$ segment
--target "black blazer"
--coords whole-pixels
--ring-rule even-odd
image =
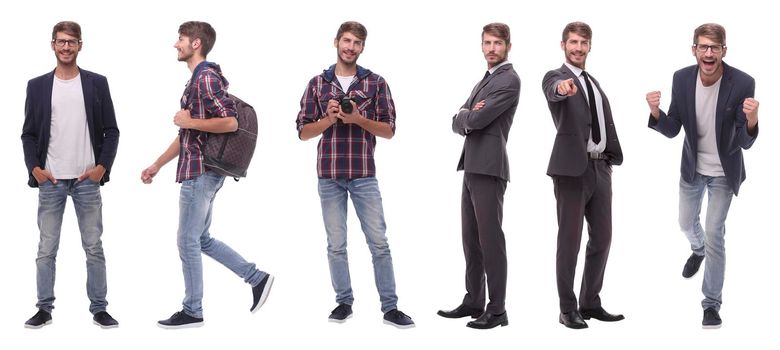
[[[103,76],[80,68],[80,72],[88,126],[96,164],[104,165],[106,172],[100,182],[101,185],[109,181],[109,174],[117,151],[119,134],[107,79]],[[37,188],[38,184],[32,174],[32,169],[37,167],[45,168],[50,135],[51,117],[51,103],[54,75],[54,71],[30,80],[27,87],[27,95],[25,105],[25,119],[21,136],[25,159],[29,177],[28,186]]]
[[[459,113],[452,117],[452,131],[466,137],[457,169],[472,173],[494,176],[509,181],[509,164],[506,146],[508,135],[519,100],[520,86],[520,79],[511,64],[504,64],[488,77],[477,84]],[[484,108],[478,111],[471,111],[473,105],[482,100],[486,101]]]
[[[578,77],[564,64],[558,69],[549,71],[543,78],[542,87],[557,131],[547,171],[547,175],[580,176],[585,172],[588,163],[587,144],[590,136],[591,124],[591,115],[587,99],[584,93],[585,89],[580,83]],[[590,75],[590,77],[602,97],[604,118],[606,130],[606,147],[604,153],[608,158],[609,165],[620,165],[623,161],[623,155],[616,131],[609,102],[598,81]],[[556,93],[559,82],[572,78],[578,89],[577,96],[560,96]]]
[[[716,136],[717,148],[721,164],[728,182],[735,195],[737,195],[741,184],[746,179],[742,150],[750,148],[758,135],[758,124],[752,133],[748,132],[742,104],[745,98],[754,97],[755,81],[751,76],[724,63],[724,68],[716,106]],[[658,121],[650,115],[648,126],[671,138],[677,136],[682,126],[685,130],[685,140],[683,146],[681,164],[681,175],[686,182],[693,182],[696,171],[698,136],[696,120],[696,107],[695,94],[698,76],[698,65],[693,65],[674,72],[671,103],[668,114],[662,111]]]

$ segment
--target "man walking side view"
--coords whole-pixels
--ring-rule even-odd
[[[234,102],[227,94],[228,83],[217,64],[205,60],[216,41],[216,33],[210,23],[191,21],[179,26],[179,37],[174,46],[178,52],[178,60],[186,63],[193,75],[186,87],[181,100],[181,109],[174,114],[173,121],[179,128],[179,134],[161,156],[150,166],[142,171],[141,180],[146,184],[150,184],[154,177],[165,164],[178,157],[176,181],[181,183],[179,206],[179,224],[177,239],[185,285],[185,296],[182,310],[173,314],[170,318],[158,321],[158,326],[171,329],[203,326],[204,321],[202,305],[203,291],[203,278],[202,253],[212,258],[236,274],[252,287],[252,305],[249,311],[256,312],[266,301],[274,280],[273,276],[256,268],[256,264],[248,262],[228,245],[211,237],[210,228],[214,201],[226,178],[203,165],[202,149],[209,133],[225,133],[235,131],[238,127],[237,114]]]

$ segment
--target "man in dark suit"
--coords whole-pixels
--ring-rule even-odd
[[[612,237],[611,182],[612,165],[621,165],[623,157],[614,124],[609,102],[598,82],[585,71],[585,62],[591,47],[592,30],[586,23],[572,22],[565,27],[562,34],[561,48],[564,52],[566,61],[561,68],[550,71],[544,77],[542,86],[557,132],[547,172],[552,177],[557,204],[558,234],[556,264],[557,284],[560,306],[559,322],[569,328],[580,329],[588,327],[584,320],[594,318],[603,321],[620,321],[624,316],[610,314],[602,308],[599,294],[601,290]],[[579,307],[573,288],[576,267],[583,229],[583,217],[587,220],[589,237],[579,298]]]
[[[80,26],[74,22],[60,22],[53,27],[51,45],[58,63],[54,71],[29,81],[25,106],[25,119],[21,138],[29,177],[29,186],[39,188],[38,224],[40,232],[40,240],[36,262],[37,278],[38,312],[24,324],[29,328],[39,328],[51,323],[54,298],[55,262],[58,248],[63,214],[68,196],[72,197],[81,234],[82,246],[87,256],[87,291],[94,323],[103,328],[115,328],[119,323],[106,312],[106,268],[101,239],[102,231],[102,201],[99,187],[109,180],[109,174],[116,154],[119,134],[108,84],[105,77],[79,68],[76,63],[77,56],[82,47]]]
[[[454,310],[437,312],[441,317],[452,318],[470,316],[477,319],[466,324],[470,328],[485,329],[508,325],[505,303],[507,276],[507,260],[504,234],[502,228],[503,198],[509,177],[509,165],[506,147],[508,135],[519,100],[520,79],[507,59],[511,47],[509,26],[502,23],[492,23],[484,26],[482,34],[482,50],[489,68],[482,80],[476,85],[467,101],[453,118],[452,131],[466,137],[457,170],[464,170],[462,197],[462,239],[466,265],[466,294],[461,304]],[[485,284],[486,277],[490,301],[485,309],[486,294]]]
[[[755,82],[753,78],[721,61],[727,52],[725,29],[717,24],[710,23],[699,26],[694,33],[692,51],[698,64],[681,69],[674,74],[671,104],[667,114],[660,110],[660,91],[649,92],[646,97],[650,110],[649,126],[670,138],[675,137],[682,127],[685,131],[685,140],[682,154],[679,205],[679,222],[690,243],[692,252],[684,266],[682,276],[689,279],[697,272],[703,260],[706,260],[702,290],[705,298],[702,302],[704,313],[702,324],[704,328],[719,328],[722,322],[719,314],[722,298],[725,264],[725,223],[732,197],[738,194],[740,185],[746,179],[742,150],[750,148],[758,135],[758,102],[754,98]],[[699,216],[705,189],[709,194],[705,228],[701,226]]]

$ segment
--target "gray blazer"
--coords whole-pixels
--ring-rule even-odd
[[[493,176],[509,181],[509,164],[506,146],[508,135],[519,100],[520,86],[520,79],[510,63],[500,67],[491,75],[477,84],[459,113],[452,117],[452,131],[466,137],[457,169],[465,172]],[[473,104],[485,99],[485,106],[478,111],[472,111]]]
[[[746,117],[742,109],[742,104],[745,98],[754,96],[755,82],[749,75],[723,63],[724,69],[718,96],[716,111],[716,136],[717,148],[722,167],[728,182],[735,195],[738,194],[741,183],[746,179],[742,150],[750,148],[758,135],[758,125],[751,134],[747,131]],[[671,138],[676,136],[682,127],[686,130],[681,162],[681,177],[688,182],[693,182],[696,170],[698,139],[695,106],[696,79],[698,79],[698,65],[693,65],[674,72],[671,103],[668,114],[662,111],[658,121],[650,115],[648,126]]]
[[[580,176],[585,172],[588,163],[587,146],[591,128],[591,117],[587,98],[583,92],[586,88],[581,85],[577,76],[564,64],[561,68],[549,71],[543,78],[542,87],[557,131],[547,171],[547,175]],[[606,130],[606,147],[604,153],[608,158],[609,165],[622,165],[623,155],[616,132],[609,101],[596,79],[590,76],[591,79],[601,95],[602,99]],[[560,81],[572,78],[578,89],[577,95],[569,97],[557,95],[557,87]]]

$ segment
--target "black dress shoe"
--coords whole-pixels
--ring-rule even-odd
[[[507,313],[505,312],[499,315],[495,315],[491,313],[486,311],[480,317],[473,321],[467,323],[467,327],[478,329],[490,329],[499,326],[507,326],[508,322]]]
[[[601,321],[608,322],[613,322],[623,320],[625,317],[621,314],[614,315],[609,313],[601,307],[594,309],[587,309],[581,308],[579,311],[582,317],[586,320],[593,318]]]
[[[475,308],[466,306],[461,304],[456,308],[450,311],[440,310],[436,313],[440,316],[447,318],[460,318],[468,316],[472,318],[476,318],[483,314],[483,310],[480,308]]]
[[[588,326],[578,311],[574,311],[566,313],[561,313],[559,317],[559,322],[568,328],[575,329],[581,329],[588,328]]]

